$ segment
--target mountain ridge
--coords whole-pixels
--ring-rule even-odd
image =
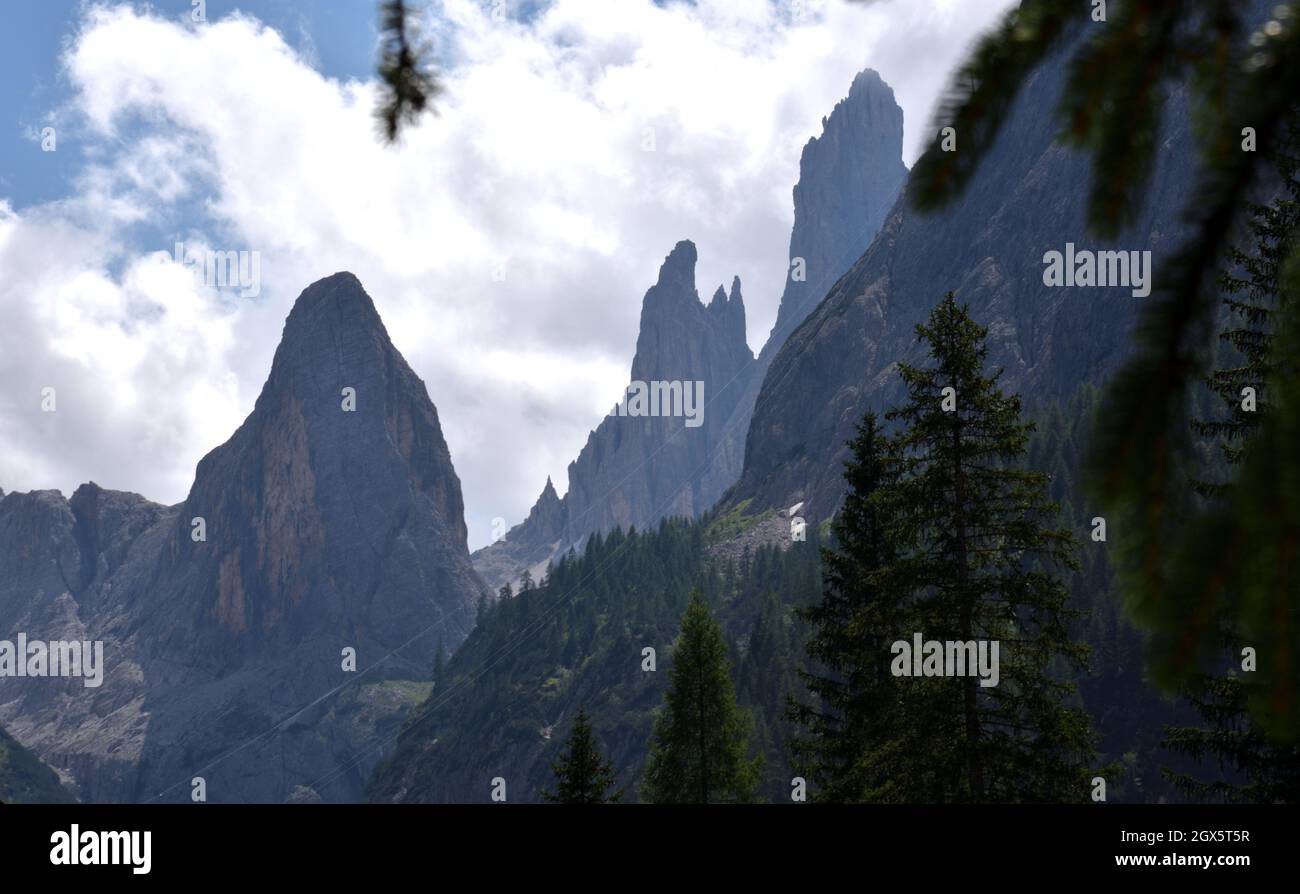
[[[569,487],[564,500],[565,528],[561,537],[539,530],[527,519],[509,530],[502,538],[474,553],[475,567],[494,590],[527,570],[538,580],[548,564],[572,547],[580,550],[587,537],[619,526],[644,528],[674,514],[695,519],[710,509],[741,475],[746,436],[753,407],[776,348],[870,243],[907,174],[901,158],[903,114],[891,89],[872,68],[856,74],[848,93],[822,121],[822,133],[811,137],[801,151],[799,179],[792,191],[794,212],[785,285],[771,333],[757,356],[730,357],[722,364],[723,378],[708,372],[712,342],[729,351],[745,343],[745,316],[739,275],[733,278],[729,294],[721,285],[705,309],[718,322],[696,323],[699,331],[722,333],[713,341],[695,336],[688,325],[697,317],[694,272],[697,253],[694,243],[680,241],[663,263],[657,281],[645,295],[630,379],[634,382],[658,377],[655,370],[673,331],[689,346],[673,369],[707,380],[711,413],[704,423],[711,434],[707,447],[680,459],[672,443],[690,433],[660,431],[640,441],[644,468],[609,459],[621,442],[608,419],[597,427],[568,469]],[[660,449],[667,449],[674,462],[653,462]]]
[[[88,482],[66,500],[59,492],[9,493],[0,502],[0,625],[33,638],[99,640],[105,644],[105,683],[92,691],[73,678],[7,681],[0,723],[47,762],[69,774],[87,801],[189,800],[192,777],[203,776],[209,801],[356,800],[369,767],[430,678],[438,642],[453,648],[468,634],[484,587],[469,563],[461,489],[428,391],[392,344],[371,299],[354,275],[344,272],[316,281],[302,292],[289,314],[264,387],[249,415],[228,440],[202,457],[186,500],[169,508]]]

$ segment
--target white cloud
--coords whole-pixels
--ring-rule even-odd
[[[370,291],[397,345],[430,387],[465,490],[472,546],[487,542],[492,517],[522,518],[549,473],[563,489],[566,467],[627,379],[642,296],[674,242],[691,237],[700,248],[699,286],[706,299],[717,284],[741,275],[755,351],[769,330],[783,282],[799,153],[861,67],[874,66],[894,88],[906,112],[908,161],[920,147],[931,101],[967,43],[1009,0],[945,0],[826,5],[821,14],[792,25],[785,5],[758,1],[655,5],[647,0],[558,0],[530,23],[496,22],[478,2],[445,0],[436,29],[449,67],[438,111],[391,149],[376,140],[372,84],[326,79],[274,31],[238,15],[195,28],[130,6],[91,7],[64,60],[92,152],[73,198],[17,214],[0,205],[0,304],[9,323],[0,335],[6,405],[0,405],[0,486],[73,488],[86,478],[169,502],[183,498],[198,459],[231,433],[252,406],[292,299],[312,280],[345,268],[354,271]],[[197,288],[177,265],[152,253],[171,251],[173,239],[261,253],[262,293],[255,304]],[[39,387],[59,379],[59,413],[39,415]],[[648,128],[656,150],[642,151]]]

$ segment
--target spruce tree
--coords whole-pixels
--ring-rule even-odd
[[[747,759],[750,719],[737,703],[723,632],[697,590],[693,592],[683,618],[680,637],[672,652],[669,688],[654,726],[652,743],[641,791],[642,799],[654,803],[733,803],[754,801],[760,774],[761,758]]]
[[[864,755],[871,769],[885,769],[894,778],[890,799],[937,801],[1077,801],[1085,799],[1094,739],[1086,713],[1071,704],[1076,688],[1064,675],[1083,668],[1088,650],[1067,637],[1067,591],[1056,572],[1076,567],[1071,533],[1048,525],[1058,510],[1046,497],[1047,475],[1020,468],[1032,426],[1021,421],[1021,400],[998,389],[1001,370],[987,375],[985,333],[949,292],[916,334],[927,343],[933,366],[899,365],[908,400],[885,417],[901,426],[887,448],[893,479],[871,497],[888,522],[884,536],[895,555],[872,576],[888,627],[868,632],[894,640],[982,641],[999,643],[998,685],[984,686],[976,675],[914,677],[893,675],[884,682],[897,704],[890,708],[895,747]]]
[[[1220,619],[1229,611],[1237,628],[1258,625],[1260,672],[1272,692],[1250,700],[1255,721],[1300,735],[1300,658],[1292,622],[1270,629],[1269,616],[1290,618],[1300,565],[1285,560],[1300,529],[1298,516],[1245,535],[1251,519],[1278,517],[1279,482],[1295,481],[1300,469],[1293,430],[1300,428],[1300,394],[1287,401],[1285,387],[1274,388],[1275,413],[1267,435],[1241,463],[1229,509],[1187,525],[1186,480],[1181,471],[1193,447],[1187,426],[1189,397],[1210,362],[1206,344],[1217,308],[1213,271],[1227,258],[1256,190],[1271,183],[1273,153],[1293,139],[1300,85],[1300,7],[1294,2],[1261,5],[1243,0],[1128,0],[1103,4],[1063,0],[1023,0],[980,42],[954,76],[932,129],[933,141],[914,166],[907,189],[913,205],[932,210],[961,194],[993,147],[1023,85],[1043,63],[1068,66],[1069,74],[1056,110],[1063,142],[1092,156],[1087,218],[1092,235],[1113,240],[1139,217],[1168,134],[1169,98],[1176,85],[1184,85],[1199,162],[1184,207],[1184,235],[1154,274],[1154,289],[1133,329],[1135,347],[1107,387],[1103,415],[1091,442],[1088,479],[1114,530],[1124,530],[1120,566],[1131,614],[1148,630],[1150,678],[1172,689],[1198,672],[1203,652],[1218,645]],[[1289,339],[1300,346],[1300,314],[1289,314]],[[1300,270],[1300,241],[1286,247],[1287,263]],[[961,151],[944,144],[955,135]]]
[[[846,497],[832,524],[833,545],[822,549],[823,596],[821,602],[799,610],[813,632],[805,648],[812,668],[800,673],[811,698],[802,701],[791,699],[789,717],[802,728],[792,745],[795,767],[809,781],[813,800],[848,802],[888,800],[893,778],[879,759],[897,723],[892,711],[893,691],[889,677],[889,633],[900,628],[899,606],[882,598],[874,582],[877,574],[894,558],[880,504],[872,498],[887,480],[883,435],[874,413],[868,413],[859,425],[856,437],[848,443],[852,455],[845,463]],[[870,752],[878,757],[873,763],[862,760]]]
[[[611,764],[600,753],[593,730],[584,708],[580,707],[561,758],[551,765],[555,776],[555,790],[543,792],[544,799],[552,803],[583,804],[616,803],[621,799],[622,790],[611,791],[618,783]]]
[[[1269,413],[1269,383],[1276,373],[1275,332],[1277,318],[1294,305],[1294,297],[1285,286],[1283,264],[1300,231],[1300,182],[1295,155],[1282,153],[1277,160],[1283,188],[1270,204],[1252,204],[1250,228],[1256,242],[1251,252],[1235,248],[1230,255],[1232,266],[1220,275],[1225,324],[1219,338],[1237,362],[1217,368],[1206,377],[1207,386],[1221,400],[1224,411],[1215,418],[1193,420],[1193,428],[1201,436],[1214,439],[1229,470],[1241,464],[1246,445]],[[1183,691],[1204,725],[1166,728],[1164,746],[1198,761],[1210,759],[1235,778],[1211,780],[1165,768],[1164,774],[1186,796],[1193,799],[1267,803],[1300,801],[1300,744],[1274,741],[1248,714],[1250,677],[1234,669],[1244,640],[1230,611],[1224,611],[1219,621],[1223,651],[1234,668],[1227,675],[1209,671],[1192,678]],[[1212,502],[1221,502],[1230,489],[1222,482],[1197,480],[1196,488]],[[1253,411],[1243,409],[1243,388],[1254,388],[1257,402]]]

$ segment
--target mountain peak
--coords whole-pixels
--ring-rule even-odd
[[[680,240],[674,247],[661,265],[656,285],[658,289],[670,289],[675,292],[683,291],[688,294],[695,294],[695,267],[697,260],[697,248],[691,240]]]
[[[19,716],[46,752],[55,751],[91,800],[185,800],[195,762],[240,757],[221,768],[216,800],[267,803],[300,798],[355,802],[390,728],[400,723],[413,702],[406,696],[375,699],[364,693],[370,682],[427,679],[440,641],[453,649],[469,632],[483,587],[469,560],[460,486],[428,391],[390,341],[368,295],[352,273],[340,273],[311,284],[292,306],[265,385],[251,413],[227,441],[201,459],[185,503],[162,507],[134,494],[83,483],[67,501],[57,491],[8,496],[0,506],[0,626],[41,636],[109,641],[104,683],[112,681],[114,724],[103,724],[103,705],[48,686],[23,685],[0,705],[7,728]],[[249,741],[249,732],[299,706],[299,722]],[[354,654],[366,684],[342,686],[340,655]]]
[[[743,345],[745,341],[746,326],[745,321],[745,310],[741,293],[739,276],[734,276],[729,297],[723,286],[719,286],[707,308],[710,315],[717,318],[726,337]]]
[[[202,458],[179,525],[198,515],[207,519],[209,541],[200,558],[231,564],[209,575],[222,581],[217,618],[230,631],[277,635],[282,620],[301,612],[295,633],[343,619],[345,605],[362,617],[378,580],[421,580],[418,588],[393,587],[401,593],[437,591],[448,635],[455,639],[467,633],[475,583],[469,573],[462,495],[435,408],[424,385],[392,343],[371,299],[355,276],[345,271],[315,282],[302,292],[291,310],[267,380],[251,414],[228,441]],[[368,560],[337,564],[331,559],[358,546]],[[192,563],[188,546],[172,549],[178,569]],[[320,605],[307,605],[311,599],[328,600],[336,613],[331,619]],[[381,631],[373,624],[368,632],[385,636],[398,628],[395,624]],[[400,606],[408,614],[425,610],[412,602]],[[417,542],[425,551],[412,557]],[[195,578],[199,590],[208,578]]]
[[[891,88],[874,69],[868,67],[857,73],[850,87],[849,97],[853,97],[867,91],[878,90],[886,90],[892,97],[893,93]]]
[[[908,171],[902,161],[903,115],[890,86],[872,69],[864,69],[855,76],[847,96],[838,102],[829,116],[823,118],[821,135],[808,139],[800,157],[800,178],[793,191],[794,217],[789,254],[792,262],[774,326],[761,354],[769,361],[793,331],[809,315],[843,273],[857,260],[871,243],[896,198]],[[794,260],[800,260],[803,279],[794,278]]]
[[[532,529],[532,534],[542,542],[552,543],[560,538],[567,520],[567,515],[563,501],[558,496],[549,475],[545,486],[526,520],[526,524]]]
[[[356,276],[345,270],[311,283],[300,295],[293,305],[285,324],[282,343],[299,338],[318,338],[328,329],[361,326],[368,328],[383,330],[383,324],[372,300]]]

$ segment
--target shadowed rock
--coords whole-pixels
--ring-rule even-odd
[[[363,780],[421,689],[399,681],[428,680],[439,640],[454,648],[469,631],[482,585],[469,564],[460,487],[428,392],[392,344],[370,298],[353,275],[340,272],[305,289],[290,313],[266,383],[251,414],[228,441],[201,459],[188,497],[180,506],[162,507],[138,497],[83,484],[68,502],[57,491],[7,495],[0,503],[0,625],[36,639],[103,639],[107,672],[103,687],[87,690],[77,680],[6,680],[0,721],[53,766],[67,770],[87,801],[190,800],[192,777],[204,777],[209,801],[274,801],[311,796],[332,801],[357,799]],[[355,673],[343,669],[344,649],[355,649]]]

